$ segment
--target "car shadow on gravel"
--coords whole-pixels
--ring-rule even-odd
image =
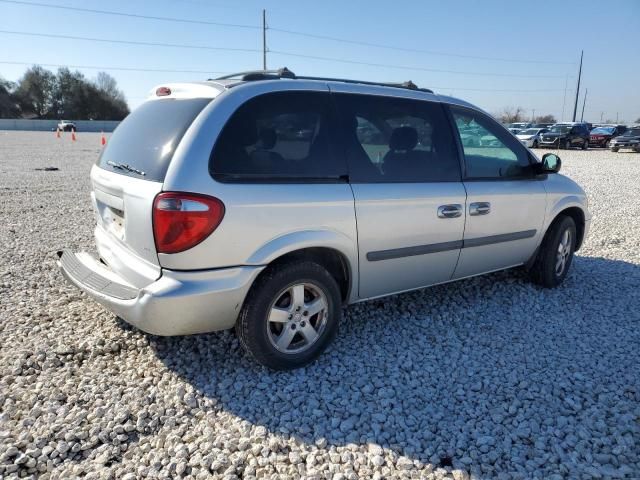
[[[639,422],[626,426],[612,418],[610,406],[616,404],[616,412],[635,412],[640,401],[640,379],[636,370],[639,359],[640,265],[594,257],[576,257],[569,277],[561,287],[547,291],[529,283],[525,273],[517,269],[360,304],[345,309],[341,330],[330,350],[308,367],[290,372],[271,372],[248,361],[232,332],[176,338],[150,337],[150,343],[165,366],[193,386],[199,398],[213,399],[214,407],[282,436],[317,445],[376,444],[413,460],[490,474],[520,464],[529,471],[541,468],[540,459],[547,464],[573,463],[573,469],[598,454],[607,455],[616,445],[619,459],[629,433],[637,441],[640,436]],[[590,437],[599,438],[600,451],[580,452]]]

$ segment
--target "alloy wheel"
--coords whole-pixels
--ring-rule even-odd
[[[563,274],[571,254],[571,231],[567,228],[562,235],[561,239],[559,243],[556,258],[555,273],[558,277]]]
[[[278,294],[269,311],[267,322],[267,335],[273,347],[284,353],[291,354],[304,352],[312,346],[323,334],[327,324],[329,304],[326,296],[319,287],[311,283],[298,283],[289,286]]]

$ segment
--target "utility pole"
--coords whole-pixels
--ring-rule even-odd
[[[585,89],[585,93],[584,95],[582,111],[581,118],[581,122],[585,121],[584,120],[584,113],[586,101],[588,89]]]
[[[532,109],[532,114],[531,121],[532,123],[535,122],[535,109]]]
[[[266,35],[267,26],[266,23],[266,11],[264,8],[262,11],[262,22],[263,44],[263,70],[267,70],[267,56]]]
[[[578,102],[580,86],[581,78],[581,74],[583,59],[583,49],[581,52],[581,56],[579,69],[579,73],[578,77],[577,84],[575,99],[573,115],[573,117],[572,121],[575,122],[576,118]]]
[[[566,100],[567,89],[568,81],[568,72],[565,77],[565,83],[563,101],[562,112],[561,117],[561,121],[564,121],[565,110]]]
[[[601,112],[600,121],[601,124],[603,122],[603,118],[604,112]]]

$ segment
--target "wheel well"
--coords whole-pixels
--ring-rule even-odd
[[[350,291],[351,279],[349,264],[344,255],[335,249],[323,247],[311,247],[290,252],[279,257],[271,262],[267,267],[270,268],[290,262],[308,261],[312,261],[324,267],[334,278],[339,286],[343,303],[347,303]]]
[[[557,215],[552,223],[554,223],[562,216],[567,216],[571,217],[574,221],[576,226],[576,233],[577,237],[575,250],[577,251],[581,246],[584,238],[585,222],[584,212],[578,207],[571,207],[562,211]]]

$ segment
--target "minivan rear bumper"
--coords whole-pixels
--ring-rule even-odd
[[[176,271],[163,269],[161,277],[143,288],[136,288],[119,277],[105,265],[87,253],[77,254],[61,250],[57,263],[65,277],[95,300],[123,319],[141,330],[152,334],[166,336],[194,334],[226,329],[233,327],[248,291],[258,274],[263,270],[264,266],[250,266],[198,271]]]

